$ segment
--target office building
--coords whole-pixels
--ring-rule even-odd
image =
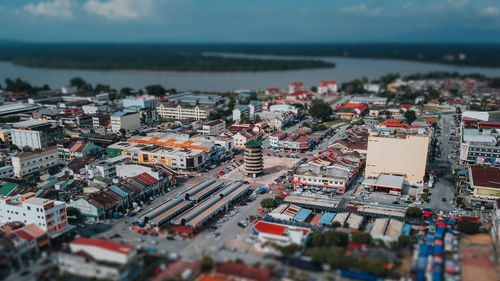
[[[260,141],[252,140],[246,143],[245,142],[244,163],[245,171],[247,176],[257,177],[262,174],[264,167],[262,145]]]
[[[314,163],[308,163],[300,166],[295,172],[293,181],[296,188],[301,188],[309,190],[333,193],[339,194],[343,194],[351,182],[354,174],[351,173],[347,170],[332,166],[324,166]]]
[[[32,119],[30,120],[14,123],[11,132],[12,143],[21,148],[25,146],[29,146],[33,149],[40,148],[44,148],[51,144],[57,139],[63,139],[63,131],[61,127],[52,127],[50,123],[46,122],[42,122],[37,120]]]
[[[23,178],[25,176],[36,173],[46,173],[50,168],[59,166],[59,159],[58,150],[56,146],[52,146],[40,151],[34,152],[22,152],[12,158],[12,164],[14,171],[14,175],[19,178]]]
[[[218,136],[222,134],[226,131],[226,122],[222,120],[216,120],[212,121],[209,121],[202,124],[201,129],[198,129],[198,133],[200,133],[204,135],[207,135]]]
[[[188,119],[203,120],[208,118],[210,112],[207,108],[200,106],[196,106],[175,104],[171,104],[161,103],[157,108],[158,116],[162,118],[179,120]]]
[[[119,132],[121,128],[122,129],[129,130],[133,130],[137,129],[141,126],[140,121],[140,114],[137,112],[115,112],[111,117],[111,128],[114,133]]]

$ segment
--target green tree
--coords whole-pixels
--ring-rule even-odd
[[[165,88],[162,85],[156,84],[152,85],[149,85],[145,87],[146,92],[150,95],[157,96],[164,96],[166,92]]]
[[[87,82],[80,77],[75,77],[70,79],[70,86],[75,87],[78,89],[80,89],[84,88],[87,84]]]
[[[204,255],[200,260],[198,267],[201,272],[206,273],[210,272],[213,268],[214,264],[214,260],[209,256],[208,255]]]
[[[317,247],[324,246],[325,239],[324,238],[324,234],[322,231],[316,230],[312,232],[309,241],[309,245],[312,247]]]
[[[387,273],[384,262],[379,259],[371,258],[363,258],[357,263],[360,270],[373,274],[377,276],[382,277],[386,275]]]
[[[127,132],[124,128],[120,128],[120,130],[119,131],[121,135],[125,135]]]
[[[406,123],[409,124],[410,124],[414,122],[417,118],[415,113],[416,112],[412,110],[408,110],[407,112],[406,110],[404,117],[405,115]]]
[[[278,205],[282,203],[284,199],[284,198],[278,195],[277,194],[274,198],[276,205]]]
[[[396,246],[399,249],[406,249],[411,247],[417,242],[416,237],[415,237],[411,235],[403,235],[398,238],[398,240]]]
[[[120,89],[120,93],[121,95],[126,96],[131,95],[133,89],[129,87],[124,87]]]
[[[32,150],[33,149],[29,146],[27,145],[23,147],[22,150],[24,152],[31,152]]]
[[[276,206],[276,201],[272,198],[263,198],[260,203],[262,208],[269,209],[275,208]]]
[[[331,226],[334,228],[340,227],[343,225],[338,221],[334,221]]]
[[[11,151],[14,150],[20,151],[21,150],[18,146],[14,144],[10,144],[10,149]]]
[[[313,101],[309,110],[309,114],[313,117],[319,119],[324,122],[324,121],[328,121],[331,117],[333,110],[331,106],[327,103],[322,100],[317,100]]]
[[[317,87],[316,86],[312,86],[310,89],[310,91],[316,93],[317,91]]]
[[[459,221],[457,224],[457,230],[463,233],[470,234],[475,234],[479,232],[479,226],[481,226],[477,223],[472,222],[464,219],[464,220]]]
[[[352,242],[358,243],[367,244],[371,243],[372,239],[371,235],[369,233],[361,231],[356,231],[352,233]]]
[[[333,230],[329,230],[325,232],[324,240],[326,246],[333,246],[346,247],[349,241],[349,237],[346,233]]]
[[[406,211],[406,215],[407,217],[418,218],[422,217],[423,212],[422,211],[420,208],[416,207],[408,207]]]
[[[292,256],[301,248],[300,245],[293,243],[286,246],[278,246],[277,248],[283,256],[287,257],[291,257]]]

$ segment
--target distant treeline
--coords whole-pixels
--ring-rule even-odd
[[[113,70],[126,69],[149,70],[190,71],[214,71],[218,72],[229,71],[268,71],[325,68],[331,68],[336,64],[315,59],[306,60],[239,58],[208,55],[203,54],[204,48],[199,45],[175,45],[153,44],[6,44],[0,46],[0,60],[9,61],[15,64],[32,67],[72,69]]]

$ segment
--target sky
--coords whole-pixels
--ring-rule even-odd
[[[335,42],[500,42],[500,0],[303,0],[112,0],[1,0],[0,5],[0,40],[20,40],[30,42],[130,42],[203,43],[226,42],[246,43]]]

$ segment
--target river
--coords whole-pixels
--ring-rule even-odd
[[[303,81],[307,87],[314,85],[318,85],[321,80],[336,80],[340,82],[344,82],[365,76],[372,80],[388,73],[398,73],[405,75],[421,72],[438,71],[458,72],[462,74],[479,73],[489,76],[500,76],[500,68],[465,67],[428,63],[394,60],[356,58],[330,57],[321,59],[336,62],[336,68],[285,71],[253,72],[227,72],[223,73],[211,72],[187,72],[119,70],[109,71],[77,70],[33,68],[15,65],[9,62],[0,62],[0,80],[3,84],[4,78],[20,78],[38,86],[47,84],[53,88],[59,88],[68,84],[70,79],[78,76],[93,84],[100,83],[109,85],[114,88],[130,87],[138,89],[151,84],[160,84],[167,88],[175,88],[181,91],[195,90],[206,91],[231,91],[240,89],[261,90],[271,87],[286,89],[289,83],[293,81]],[[271,56],[248,56],[252,57],[273,57]]]

